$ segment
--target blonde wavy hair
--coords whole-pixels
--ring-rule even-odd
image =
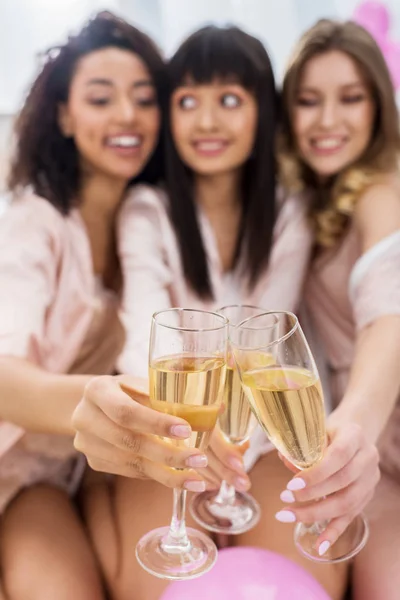
[[[314,227],[316,243],[326,247],[333,246],[343,235],[348,225],[357,200],[369,186],[384,176],[398,169],[400,148],[400,136],[395,95],[389,72],[382,54],[377,44],[367,31],[353,22],[337,22],[325,19],[318,22],[302,36],[292,55],[284,78],[282,92],[282,127],[279,137],[278,152],[281,181],[285,188],[292,192],[311,191],[312,200],[310,210],[310,217]],[[319,184],[315,173],[304,163],[299,155],[292,125],[294,108],[301,78],[306,63],[316,56],[334,50],[342,51],[355,61],[371,93],[375,107],[375,117],[372,135],[369,145],[355,163],[331,178],[324,187]]]

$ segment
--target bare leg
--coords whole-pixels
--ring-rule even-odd
[[[365,548],[355,559],[353,578],[353,599],[358,600],[398,600],[400,592],[400,510],[400,484],[387,476],[383,474],[374,497],[367,509],[366,513],[370,526],[370,538]]]
[[[0,600],[6,600],[6,597],[3,591],[2,585],[0,581]]]
[[[104,598],[100,577],[85,531],[67,495],[60,490],[49,486],[41,485],[29,489],[21,493],[4,513],[0,542],[0,552],[4,590],[9,600],[100,600]]]
[[[282,502],[279,497],[280,493],[285,489],[291,475],[278,458],[277,453],[274,451],[269,453],[259,460],[250,473],[252,484],[251,493],[260,504],[262,511],[260,522],[254,529],[232,539],[235,545],[252,546],[264,548],[281,554],[297,563],[314,576],[326,590],[333,600],[342,600],[347,585],[348,573],[348,567],[347,563],[322,565],[309,560],[299,554],[294,544],[293,537],[293,525],[279,523],[274,517],[275,513],[282,508]]]
[[[172,490],[152,481],[133,480],[117,477],[113,487],[100,483],[88,486],[85,490],[85,517],[97,555],[104,573],[112,600],[157,600],[167,586],[167,582],[150,575],[139,566],[135,556],[135,548],[138,541],[144,534],[157,527],[168,525],[172,515]],[[198,528],[187,515],[187,525]]]

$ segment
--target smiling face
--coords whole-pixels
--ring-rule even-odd
[[[171,129],[177,151],[182,161],[198,175],[215,175],[237,170],[248,160],[254,146],[258,119],[258,109],[256,99],[248,90],[236,83],[216,81],[205,84],[193,84],[189,82],[174,91],[171,101]]]
[[[157,143],[160,123],[160,113],[157,102],[156,91],[148,69],[138,55],[126,50],[110,47],[89,53],[80,60],[71,82],[68,101],[60,107],[59,124],[64,135],[74,139],[81,161],[81,165],[87,172],[101,174],[114,179],[126,181],[138,175],[146,165]]]
[[[305,64],[300,80],[293,109],[293,128],[297,149],[303,161],[320,177],[328,177],[338,173],[359,159],[368,147],[373,131],[375,108],[371,92],[353,59],[343,52],[334,50],[313,57]]]

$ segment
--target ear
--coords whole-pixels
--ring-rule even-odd
[[[69,112],[68,107],[65,103],[61,103],[58,107],[58,123],[61,133],[67,138],[73,137],[73,129],[72,120]]]

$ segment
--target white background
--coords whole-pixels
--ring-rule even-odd
[[[188,33],[205,23],[213,21],[220,23],[235,22],[261,38],[270,51],[279,78],[282,72],[289,50],[303,30],[322,17],[350,18],[359,0],[0,0],[0,114],[12,114],[17,110],[26,89],[35,72],[38,54],[51,45],[62,42],[70,31],[79,27],[87,16],[99,10],[108,8],[137,24],[151,34],[168,56]],[[393,33],[400,41],[400,0],[387,0],[386,4],[392,13]]]
[[[102,9],[112,10],[139,26],[152,36],[168,57],[186,35],[205,23],[215,22],[219,24],[235,23],[261,38],[270,52],[279,82],[291,48],[301,33],[321,17],[330,17],[342,19],[351,18],[359,0],[0,0],[0,188],[9,148],[9,134],[13,115],[17,112],[25,93],[36,71],[40,52],[52,45],[63,42],[70,31],[77,30],[88,16]],[[400,0],[385,0],[392,16],[392,35],[400,41]]]

